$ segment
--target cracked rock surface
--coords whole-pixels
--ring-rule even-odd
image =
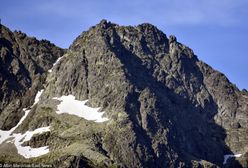
[[[44,91],[37,105],[32,108],[29,116],[17,130],[23,132],[45,126],[51,126],[51,131],[40,135],[33,136],[31,140],[24,144],[34,147],[49,146],[50,154],[24,161],[26,162],[43,162],[62,167],[145,167],[247,167],[248,136],[248,95],[247,91],[241,91],[222,74],[198,59],[190,48],[178,42],[175,36],[167,36],[153,25],[146,23],[136,26],[120,26],[102,19],[100,23],[79,35],[67,50],[60,49],[47,41],[39,41],[18,32],[13,33],[4,27],[1,38],[0,103],[1,114],[0,125],[1,129],[7,129],[12,128],[22,115],[22,109],[31,103],[36,92],[43,87]],[[102,123],[96,123],[72,115],[56,113],[58,102],[52,98],[65,95],[74,95],[77,100],[88,100],[87,105],[91,107],[99,107],[110,120]],[[0,157],[2,162],[12,162],[19,161],[20,157],[11,153]],[[224,154],[243,154],[238,158],[231,158],[223,166]],[[61,56],[60,60],[52,69],[53,63]],[[15,159],[9,157],[15,155]],[[51,73],[47,71],[52,68]]]

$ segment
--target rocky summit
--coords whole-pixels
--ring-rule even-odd
[[[11,165],[40,165],[63,168],[76,167],[160,168],[173,167],[213,168],[222,167],[229,168],[248,167],[248,94],[246,90],[241,91],[222,74],[198,59],[190,48],[178,42],[175,36],[167,36],[153,25],[146,23],[136,26],[120,26],[102,19],[100,23],[79,35],[68,49],[62,49],[46,40],[38,40],[18,31],[13,32],[1,24],[0,50],[0,163]]]

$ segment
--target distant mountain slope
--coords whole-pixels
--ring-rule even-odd
[[[7,163],[44,163],[53,165],[57,167],[196,167],[247,167],[248,136],[248,92],[240,91],[222,74],[201,61],[197,57],[190,48],[178,42],[175,36],[168,37],[153,25],[147,23],[136,26],[121,26],[102,20],[99,24],[82,33],[73,43],[62,57],[64,51],[45,41],[38,41],[25,36],[21,33],[12,33],[4,27],[4,35],[1,39],[1,69],[1,81],[10,81],[11,85],[1,84],[3,98],[1,99],[2,109],[0,122],[2,130],[13,128],[19,122],[19,125],[0,146],[1,155],[0,162]],[[26,146],[33,150],[46,148],[46,154],[38,157],[32,156],[28,159],[19,151],[16,142],[16,134],[23,136],[30,132],[39,132],[28,139],[21,141],[21,146]],[[36,93],[40,89],[44,89],[41,95],[37,97],[37,104],[33,104]],[[27,114],[23,120],[19,121],[24,111]],[[6,55],[9,55],[10,61],[6,61]],[[12,105],[19,101],[20,105]],[[8,110],[14,107],[14,111]],[[42,132],[36,130],[47,130]],[[14,62],[18,62],[18,67]]]
[[[48,70],[52,67],[53,62],[64,53],[64,50],[57,47],[46,40],[39,41],[33,37],[29,37],[25,34],[19,31],[12,32],[7,28],[1,24],[0,51],[0,99],[0,128],[4,129],[9,129],[16,125],[23,114],[22,109],[28,105],[31,105],[34,97],[38,89],[42,87],[42,84],[46,78],[46,74]]]

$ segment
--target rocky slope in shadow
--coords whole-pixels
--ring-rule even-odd
[[[103,20],[97,25],[82,33],[73,43],[57,64],[53,68],[51,73],[47,75],[48,70],[63,51],[55,47],[55,49],[48,48],[46,57],[39,57],[37,52],[23,53],[23,60],[39,66],[34,70],[28,69],[21,74],[28,74],[24,79],[35,79],[37,72],[41,76],[33,88],[24,82],[15,83],[11,87],[24,86],[24,90],[19,101],[25,101],[21,97],[29,87],[36,89],[45,88],[38,104],[33,107],[29,116],[18,129],[21,132],[38,128],[42,126],[51,126],[51,132],[35,136],[25,144],[34,147],[49,145],[50,153],[35,159],[26,160],[26,162],[42,162],[52,164],[58,167],[108,167],[112,166],[121,167],[223,167],[224,154],[244,154],[239,158],[229,159],[224,167],[247,167],[247,135],[248,93],[244,91],[240,91],[222,74],[201,61],[197,57],[190,48],[178,42],[174,36],[167,37],[164,33],[151,24],[143,24],[136,26],[120,26]],[[56,113],[58,102],[54,97],[59,97],[65,95],[74,95],[77,100],[88,100],[88,106],[100,108],[110,120],[102,123],[97,123],[70,115]],[[8,128],[13,125],[5,124],[3,119],[1,128]],[[5,156],[3,160],[10,162],[9,156]],[[20,116],[13,112],[8,112],[14,116]],[[37,42],[42,46],[48,43]],[[33,53],[35,58],[28,60]],[[5,90],[4,94],[10,94]],[[2,106],[4,110],[9,108]],[[21,109],[20,105],[15,109]],[[22,90],[17,88],[18,93]],[[1,41],[1,45],[6,43]]]
[[[22,109],[32,104],[35,96],[37,92],[42,86],[46,78],[47,71],[51,68],[56,59],[64,54],[64,50],[57,47],[53,44],[46,40],[42,40],[40,41],[33,37],[29,37],[25,34],[19,31],[11,32],[9,29],[2,25],[1,24],[0,51],[0,117],[0,128],[4,130],[8,130],[17,124],[23,114]]]

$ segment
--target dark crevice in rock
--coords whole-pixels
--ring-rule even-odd
[[[88,61],[86,56],[85,55],[85,51],[83,52],[83,56],[85,67],[85,73],[86,87],[86,95],[88,99],[89,95],[89,91],[88,76],[89,76],[88,73],[89,73],[88,66]]]

